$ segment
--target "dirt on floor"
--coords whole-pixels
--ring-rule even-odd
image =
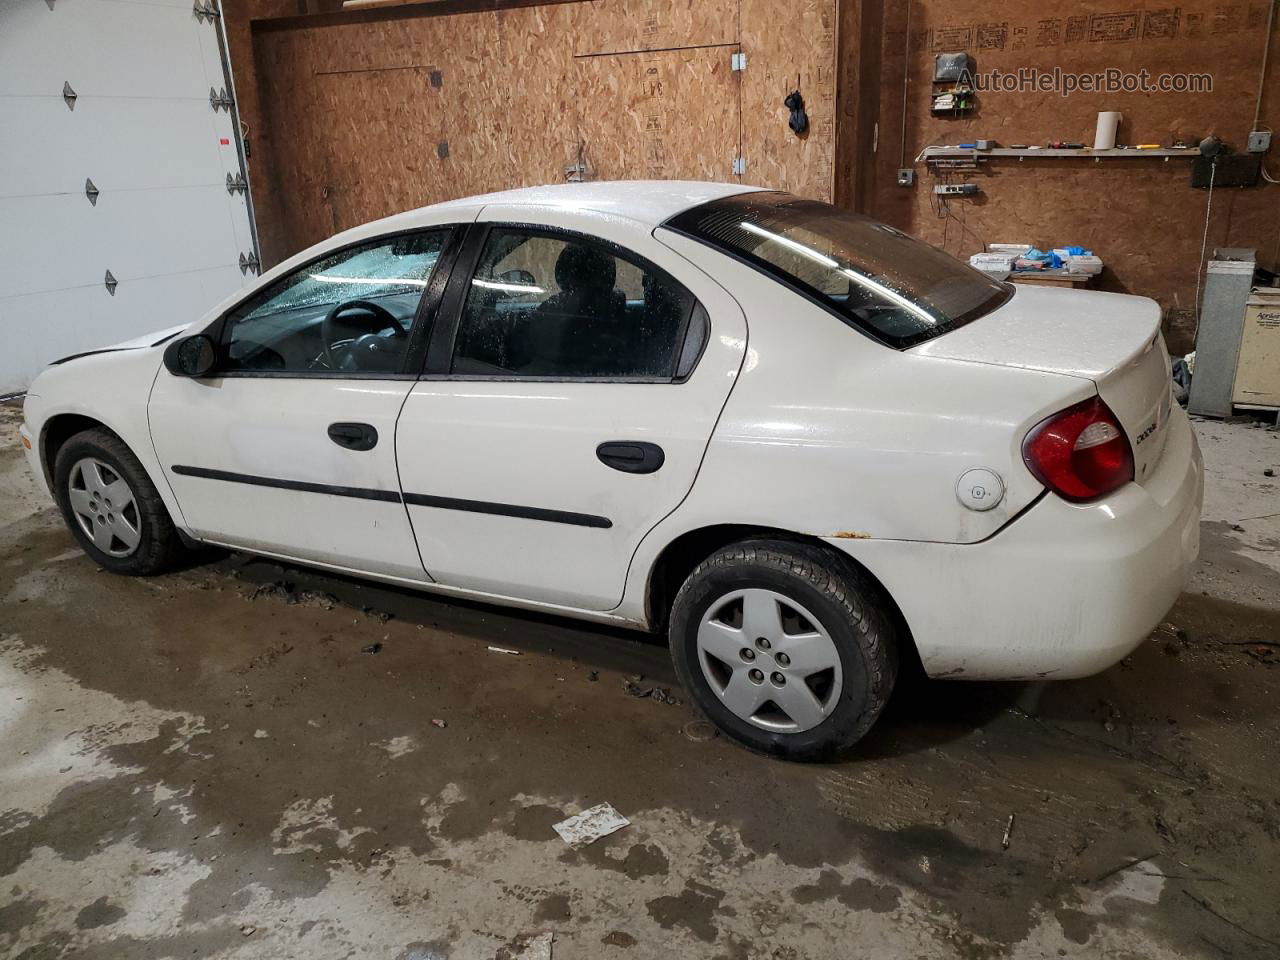
[[[847,762],[824,766],[769,762],[711,735],[683,701],[662,643],[641,635],[420,595],[230,555],[149,580],[105,574],[76,548],[56,512],[23,477],[12,407],[0,407],[0,476],[8,495],[0,505],[0,955],[25,958],[275,957],[467,960],[474,958],[748,958],[1274,958],[1280,956],[1280,781],[1280,497],[1264,470],[1280,467],[1280,433],[1247,424],[1197,423],[1210,473],[1201,561],[1194,584],[1148,641],[1119,666],[1091,680],[1034,684],[947,683],[906,676],[881,723]],[[565,845],[551,825],[599,802],[610,802],[631,825],[580,850]]]

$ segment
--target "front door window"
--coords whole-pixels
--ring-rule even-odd
[[[338,372],[355,376],[399,373],[405,359],[411,330],[418,307],[449,233],[445,229],[378,240],[341,250],[296,271],[272,285],[228,315],[223,334],[223,356],[219,372],[247,372],[298,375]]]

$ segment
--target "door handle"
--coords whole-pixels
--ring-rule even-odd
[[[653,443],[636,441],[615,441],[600,444],[597,448],[596,453],[599,460],[606,465],[623,472],[644,474],[656,472],[665,463],[665,454],[661,447]]]
[[[370,424],[354,422],[337,422],[329,425],[327,433],[330,439],[337,444],[345,448],[357,451],[366,451],[371,449],[378,443],[378,434],[376,429]]]

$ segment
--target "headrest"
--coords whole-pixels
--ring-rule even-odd
[[[600,289],[612,290],[616,278],[616,264],[614,258],[594,248],[574,243],[568,243],[558,257],[554,273],[557,283],[562,290]]]

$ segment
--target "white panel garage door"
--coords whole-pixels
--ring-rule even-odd
[[[0,0],[0,395],[22,390],[48,361],[190,321],[255,277],[239,267],[241,255],[257,260],[247,193],[228,191],[227,176],[242,177],[234,111],[210,104],[210,89],[228,89],[219,44],[220,21],[196,16],[190,0]],[[86,194],[86,179],[98,190],[95,204]],[[64,96],[64,83],[76,94],[71,106]],[[105,281],[108,270],[116,282],[113,292]]]

